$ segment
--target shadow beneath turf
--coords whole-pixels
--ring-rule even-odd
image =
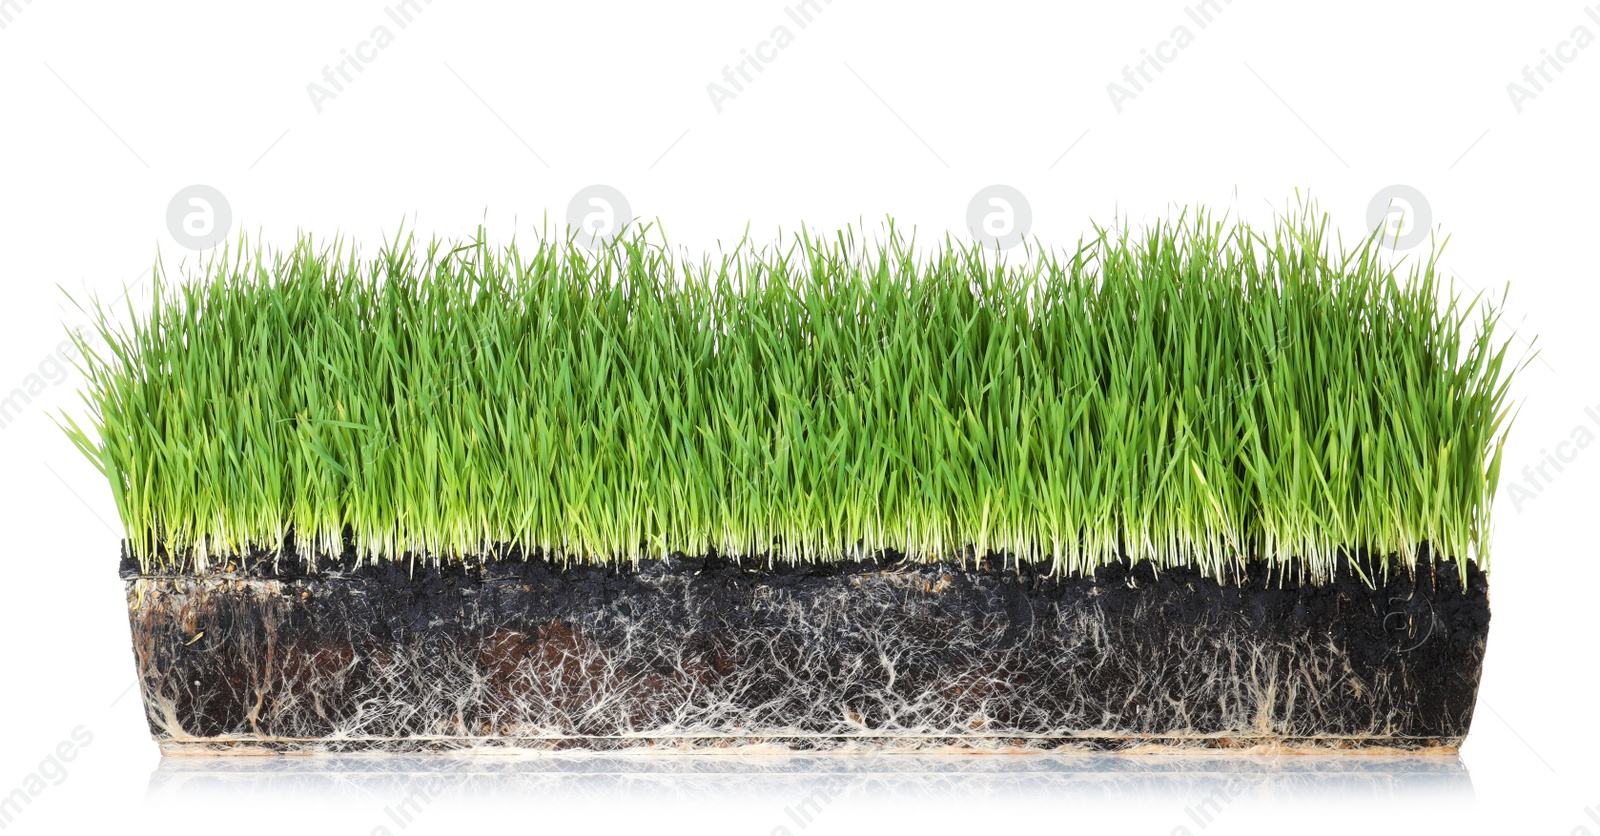
[[[621,756],[548,754],[519,757],[484,755],[456,756],[166,757],[150,775],[146,800],[166,806],[209,800],[263,800],[321,795],[398,804],[408,798],[539,798],[592,801],[777,799],[784,802],[858,794],[879,798],[1041,798],[1082,801],[1143,799],[1187,801],[1244,797],[1267,802],[1434,797],[1471,801],[1474,793],[1467,766],[1457,756],[1301,755],[1292,756],[944,755],[815,755],[811,756],[673,755]]]

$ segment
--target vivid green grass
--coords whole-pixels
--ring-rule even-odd
[[[179,283],[158,270],[153,305],[126,321],[98,311],[98,339],[82,339],[91,429],[69,421],[67,431],[109,480],[132,550],[148,570],[187,554],[198,571],[246,548],[278,549],[291,530],[300,545],[338,552],[348,531],[363,559],[476,557],[514,544],[575,560],[630,560],[673,553],[767,554],[779,561],[827,560],[890,549],[929,559],[1005,551],[1078,572],[1109,561],[1145,558],[1225,577],[1253,557],[1320,579],[1351,549],[1410,566],[1424,542],[1438,554],[1483,561],[1507,415],[1505,345],[1494,341],[1495,307],[1442,286],[1432,256],[1392,270],[1375,240],[1337,247],[1309,210],[1262,233],[1192,212],[1129,236],[1102,231],[1072,252],[1030,252],[1008,261],[947,239],[930,248],[890,229],[871,244],[846,231],[685,260],[644,228],[593,254],[558,237],[500,249],[477,239],[452,248],[403,238],[365,259],[344,243],[273,252],[234,246]]]

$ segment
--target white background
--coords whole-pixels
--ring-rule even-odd
[[[1600,564],[1595,558],[1600,446],[1557,445],[1600,435],[1595,241],[1600,44],[1561,46],[1579,26],[1600,37],[1600,5],[1360,2],[1296,4],[1235,0],[1200,28],[1179,3],[874,3],[834,0],[801,29],[781,2],[544,4],[431,2],[403,30],[374,2],[134,3],[4,0],[0,28],[0,394],[25,390],[0,433],[0,498],[6,538],[0,592],[0,796],[19,786],[76,727],[93,740],[4,832],[348,832],[554,832],[561,829],[734,833],[945,830],[1043,832],[1380,832],[1454,827],[1482,833],[1600,832],[1584,808],[1600,804],[1594,640]],[[1516,380],[1519,405],[1496,509],[1492,579],[1494,622],[1476,722],[1463,752],[1472,796],[1376,798],[1248,791],[1203,828],[1183,812],[1196,801],[1181,789],[1152,797],[1054,791],[917,795],[859,786],[836,799],[804,829],[785,816],[786,792],[686,791],[665,780],[664,796],[600,789],[520,795],[517,784],[454,788],[405,829],[383,815],[408,789],[404,783],[310,795],[257,787],[212,795],[200,781],[146,793],[159,759],[134,692],[111,495],[51,420],[61,410],[77,412],[79,375],[58,365],[64,328],[85,323],[60,291],[139,299],[158,249],[170,270],[197,257],[168,231],[167,204],[182,187],[214,186],[231,205],[232,227],[283,245],[302,230],[375,244],[401,223],[450,238],[484,223],[498,240],[560,222],[575,191],[596,182],[621,189],[638,217],[661,220],[676,244],[698,252],[742,235],[894,218],[925,235],[965,235],[968,199],[992,182],[1017,187],[1032,204],[1032,235],[1061,247],[1118,213],[1137,222],[1198,203],[1258,222],[1309,193],[1348,238],[1365,234],[1368,201],[1397,182],[1421,190],[1463,291],[1509,289],[1517,358],[1536,337],[1539,353]],[[1194,38],[1119,113],[1106,88],[1182,25]],[[794,37],[719,113],[706,88],[783,24]],[[306,88],[383,24],[394,39],[319,111]],[[1570,57],[1538,92],[1522,75],[1549,53]],[[1514,105],[1508,83],[1536,94]],[[1569,460],[1531,472],[1549,453]]]

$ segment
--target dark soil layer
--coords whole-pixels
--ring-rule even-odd
[[[269,563],[258,559],[225,574],[144,576],[125,560],[135,652],[152,731],[170,752],[264,748],[273,751],[425,750],[497,746],[553,748],[1031,749],[1054,748],[1134,749],[1145,746],[1416,749],[1457,746],[1470,725],[1489,621],[1486,577],[1470,564],[1464,589],[1457,564],[1422,557],[1415,576],[1392,576],[1371,587],[1347,565],[1330,584],[1297,583],[1248,566],[1247,579],[1223,584],[1190,571],[1109,565],[1090,577],[1060,577],[993,560],[976,568],[883,560],[778,568],[718,558],[652,560],[633,567],[560,566],[538,558],[430,566]]]

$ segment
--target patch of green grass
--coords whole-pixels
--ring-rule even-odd
[[[928,559],[1004,550],[1077,572],[1123,558],[1196,566],[1220,578],[1256,556],[1323,578],[1353,548],[1408,566],[1424,542],[1438,554],[1483,561],[1508,409],[1506,346],[1495,341],[1496,306],[1441,286],[1434,256],[1393,270],[1371,238],[1347,250],[1328,239],[1326,219],[1307,210],[1262,233],[1193,212],[1129,236],[1102,231],[1072,252],[1028,252],[1009,261],[947,239],[927,248],[890,228],[873,244],[846,230],[686,260],[645,227],[594,253],[555,237],[497,249],[480,238],[452,248],[404,238],[363,259],[347,245],[303,241],[286,253],[234,246],[179,283],[158,271],[152,306],[129,321],[98,313],[98,339],[82,339],[91,428],[67,421],[69,434],[109,480],[131,548],[147,569],[187,553],[198,569],[246,548],[278,549],[292,530],[300,545],[338,552],[348,531],[365,559],[459,559],[514,544],[579,560],[631,560],[675,552],[768,553],[777,561],[825,560],[889,549]]]

